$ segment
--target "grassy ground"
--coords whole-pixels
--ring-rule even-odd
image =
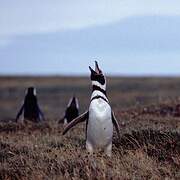
[[[179,109],[180,85],[180,79],[176,78],[108,78],[108,95],[118,120],[121,126],[121,139],[117,138],[116,133],[114,133],[112,158],[108,158],[102,154],[95,154],[91,156],[85,151],[85,124],[81,124],[72,129],[66,136],[62,136],[62,124],[58,125],[57,121],[62,115],[65,107],[71,95],[75,93],[79,99],[82,112],[88,107],[89,98],[91,93],[88,78],[60,78],[56,77],[48,78],[9,78],[5,77],[0,79],[0,117],[1,121],[0,126],[0,179],[166,179],[180,179],[180,113]],[[45,113],[47,122],[40,124],[33,124],[29,122],[25,124],[17,124],[13,122],[7,122],[7,120],[13,120],[24,96],[24,88],[31,85],[35,85],[38,89],[39,104]]]

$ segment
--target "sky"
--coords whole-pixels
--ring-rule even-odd
[[[89,74],[88,65],[93,66],[96,59],[100,66],[105,73],[111,75],[134,75],[138,76],[145,75],[151,75],[180,76],[180,0],[170,0],[109,0],[52,0],[33,0],[29,1],[19,0],[0,0],[0,75],[85,75]]]

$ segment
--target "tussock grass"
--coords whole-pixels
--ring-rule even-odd
[[[78,126],[65,136],[61,135],[63,127],[49,123],[41,124],[25,124],[27,125],[11,123],[9,124],[2,123],[0,126],[0,164],[0,179],[72,179],[156,179],[173,178],[180,179],[180,133],[176,132],[147,129],[136,131],[135,130],[128,133],[124,133],[119,140],[115,135],[113,142],[113,156],[110,158],[101,153],[90,155],[85,151],[85,141],[82,126]],[[8,129],[7,126],[11,129],[16,129],[13,131]]]
[[[89,77],[26,77],[0,77],[0,175],[0,179],[6,180],[47,179],[112,179],[163,179],[180,179],[180,105],[180,100],[179,96],[180,82],[180,78],[118,78],[120,77],[107,78],[108,84],[108,96],[112,107],[121,126],[121,138],[117,139],[116,133],[113,139],[113,150],[111,159],[100,153],[89,155],[85,149],[85,140],[84,125],[79,125],[74,128],[64,136],[62,136],[62,125],[58,125],[57,121],[62,117],[69,98],[75,93],[80,101],[81,113],[88,108],[91,91],[91,85],[89,81]],[[35,124],[28,122],[26,124],[14,123],[13,120],[24,97],[24,91],[27,87],[34,85],[37,89],[39,103],[48,121],[42,124]]]

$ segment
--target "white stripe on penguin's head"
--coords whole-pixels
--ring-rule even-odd
[[[38,95],[37,94],[36,88],[34,88],[33,91],[34,96]]]
[[[67,108],[71,106],[73,103],[75,105],[78,110],[79,108],[78,100],[75,96],[75,94],[69,101],[67,107]]]
[[[92,85],[97,86],[103,90],[106,91],[106,83],[103,85],[97,81],[92,81]]]
[[[70,99],[68,103],[67,108],[70,107],[70,106],[72,102],[73,98],[70,98]]]
[[[77,98],[75,98],[76,106],[79,111],[79,103]]]
[[[29,87],[26,91],[26,96],[27,94],[36,96],[37,92],[36,94],[36,88],[32,87]]]
[[[102,89],[105,90],[106,90],[106,79],[101,69],[100,69],[98,64],[96,60],[95,63],[95,70],[93,70],[89,65],[89,68],[91,72],[91,77],[92,85],[97,86]]]

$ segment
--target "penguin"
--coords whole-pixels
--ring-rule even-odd
[[[40,108],[39,107],[37,98],[36,93],[36,89],[33,87],[29,87],[26,92],[26,94],[23,105],[22,106],[17,114],[16,119],[15,118],[16,122],[17,122],[20,116],[23,114],[23,120],[29,120],[35,122],[39,122],[44,120],[44,116]]]
[[[65,113],[64,117],[60,120],[59,119],[59,123],[64,122],[64,126],[71,122],[72,120],[79,116],[79,105],[78,100],[74,95],[69,101],[69,102],[65,111]]]
[[[112,147],[113,129],[113,125],[114,125],[118,135],[119,138],[120,136],[120,130],[119,125],[113,111],[112,110],[110,105],[109,102],[106,91],[106,80],[105,76],[102,71],[99,67],[97,61],[95,61],[95,70],[94,70],[89,66],[90,71],[91,71],[92,93],[90,102],[89,109],[82,114],[78,117],[73,120],[64,128],[63,135],[70,129],[77,124],[86,120],[86,147],[87,151],[91,154],[96,151],[104,151],[107,156],[111,156],[112,152]]]

